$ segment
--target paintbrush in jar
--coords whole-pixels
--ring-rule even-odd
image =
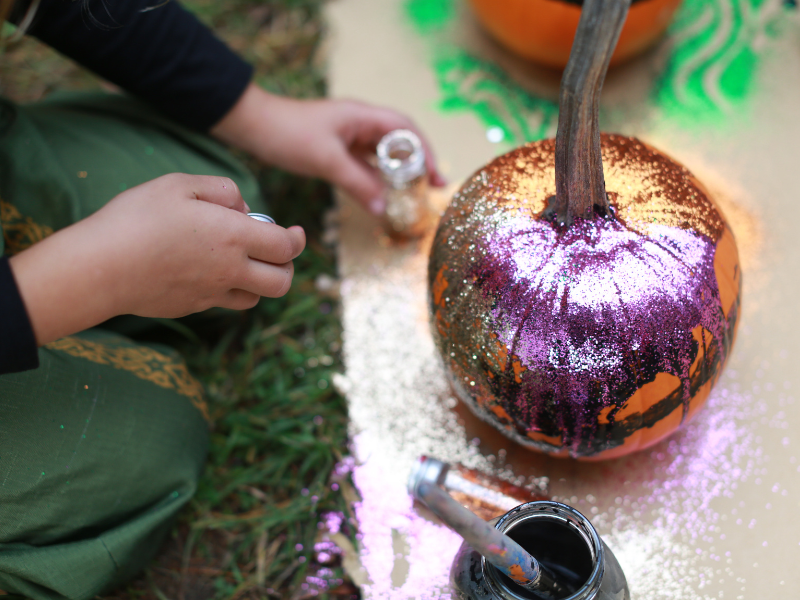
[[[517,584],[545,598],[561,598],[569,595],[567,589],[558,582],[550,571],[512,539],[455,501],[441,486],[444,482],[449,468],[449,464],[422,455],[416,462],[408,480],[408,491],[416,499],[422,502],[447,525],[461,536],[490,563]]]

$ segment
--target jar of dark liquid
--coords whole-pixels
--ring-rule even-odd
[[[551,570],[559,582],[569,588],[570,592],[556,600],[629,600],[630,596],[624,573],[613,554],[600,538],[592,524],[578,511],[566,505],[551,501],[536,501],[520,505],[497,519],[494,526],[513,539]],[[451,569],[451,585],[457,600],[542,600],[542,596],[521,587],[501,573],[465,542],[459,549]]]

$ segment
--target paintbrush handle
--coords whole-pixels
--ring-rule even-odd
[[[417,488],[417,495],[442,521],[459,534],[490,563],[516,583],[526,588],[546,593],[556,583],[544,572],[540,563],[512,539],[481,519],[457,502],[438,486],[429,482],[421,482]]]

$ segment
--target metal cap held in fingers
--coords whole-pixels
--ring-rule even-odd
[[[437,486],[443,485],[450,467],[447,463],[425,456],[420,456],[416,461],[410,472],[407,487],[409,494],[416,499],[420,499],[419,492],[419,486],[424,482],[430,483]]]
[[[274,224],[277,222],[273,218],[267,215],[259,213],[247,213],[247,217],[248,216],[256,220],[268,223]]]

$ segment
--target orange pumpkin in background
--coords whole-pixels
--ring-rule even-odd
[[[567,63],[581,12],[581,2],[560,0],[470,0],[474,12],[483,26],[499,43],[518,55],[546,66],[563,69]],[[639,54],[654,44],[665,32],[681,0],[634,0],[611,60],[611,65],[622,63]]]

